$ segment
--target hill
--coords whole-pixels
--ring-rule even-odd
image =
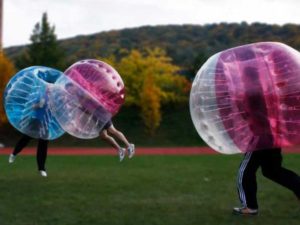
[[[224,49],[253,42],[264,41],[276,41],[283,42],[299,50],[300,48],[300,25],[288,24],[281,26],[258,23],[248,24],[244,22],[242,23],[227,23],[200,25],[176,25],[154,26],[144,26],[142,27],[102,32],[89,35],[83,35],[59,41],[61,47],[64,51],[66,56],[66,64],[68,65],[80,59],[85,58],[106,57],[112,55],[120,58],[123,49],[129,50],[159,47],[166,50],[167,54],[173,59],[174,63],[186,70],[193,68],[194,66],[198,67],[197,62],[199,55],[209,56]],[[14,61],[22,52],[26,46],[17,46],[4,49],[7,56]]]

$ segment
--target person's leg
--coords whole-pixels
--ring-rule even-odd
[[[250,152],[246,153],[243,160],[240,165],[238,172],[237,181],[237,185],[239,197],[243,208],[258,209],[257,196],[256,198],[257,190],[256,173],[259,166],[260,166],[259,153],[255,152]]]
[[[127,148],[131,145],[130,144],[124,134],[118,130],[112,125],[111,126],[107,128],[107,130],[108,132],[119,140],[123,142],[126,146]]]
[[[36,156],[38,168],[39,171],[46,171],[45,165],[47,157],[48,143],[49,141],[47,140],[39,139],[37,149],[37,154]]]
[[[8,162],[11,163],[13,163],[15,160],[17,156],[27,145],[32,138],[26,135],[23,135],[19,141],[17,143],[13,151],[9,156]]]
[[[105,129],[101,131],[100,134],[100,138],[109,144],[114,148],[117,150],[119,150],[121,147],[120,146],[112,136],[108,135],[107,130],[106,131]]]
[[[106,129],[105,129],[100,132],[100,138],[109,144],[115,149],[116,149],[119,155],[119,158],[121,162],[124,159],[125,155],[125,149],[124,149],[121,147],[119,145],[115,140],[114,138],[109,135],[108,134]]]
[[[131,143],[129,143],[129,142],[123,133],[115,128],[112,123],[107,129],[108,132],[121,141],[125,144],[128,152],[128,157],[131,158],[134,156],[135,152],[135,145]]]
[[[282,167],[282,160],[281,149],[277,148],[279,149],[273,149],[269,151],[268,150],[268,155],[266,155],[264,160],[261,166],[262,170],[262,174],[267,178],[287,188],[292,191],[296,195],[299,200],[300,198],[300,179],[299,175],[298,175],[292,171],[289,170]]]
[[[19,141],[17,143],[12,153],[12,154],[16,156],[18,154],[27,146],[30,140],[32,140],[32,138],[26,135],[23,135]]]

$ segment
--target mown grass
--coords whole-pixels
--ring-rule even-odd
[[[117,157],[109,156],[50,156],[47,162],[49,177],[45,178],[40,177],[36,170],[35,160],[33,156],[19,156],[14,164],[10,165],[7,162],[7,156],[0,156],[0,225],[75,225],[84,224],[119,225],[133,225],[137,224],[152,225],[190,225],[194,224],[211,225],[231,225],[235,224],[276,225],[298,225],[300,220],[300,203],[296,201],[292,193],[264,178],[259,174],[258,178],[259,190],[258,195],[260,206],[260,216],[247,218],[231,215],[232,207],[238,205],[235,180],[237,169],[242,156],[204,155],[202,156],[138,156],[130,160],[119,163]],[[296,172],[300,173],[300,155],[285,155],[285,164]]]

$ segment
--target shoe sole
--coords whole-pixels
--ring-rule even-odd
[[[233,215],[246,216],[254,216],[258,215],[258,211],[257,213],[245,213],[234,211],[232,213]]]

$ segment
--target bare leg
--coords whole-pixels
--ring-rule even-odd
[[[100,138],[105,141],[118,151],[119,151],[120,147],[121,148],[117,142],[116,142],[114,138],[108,135],[107,130],[102,130],[100,134]]]
[[[127,148],[130,147],[130,144],[127,139],[124,135],[123,133],[118,130],[112,125],[107,129],[108,132],[121,141],[125,144]]]

